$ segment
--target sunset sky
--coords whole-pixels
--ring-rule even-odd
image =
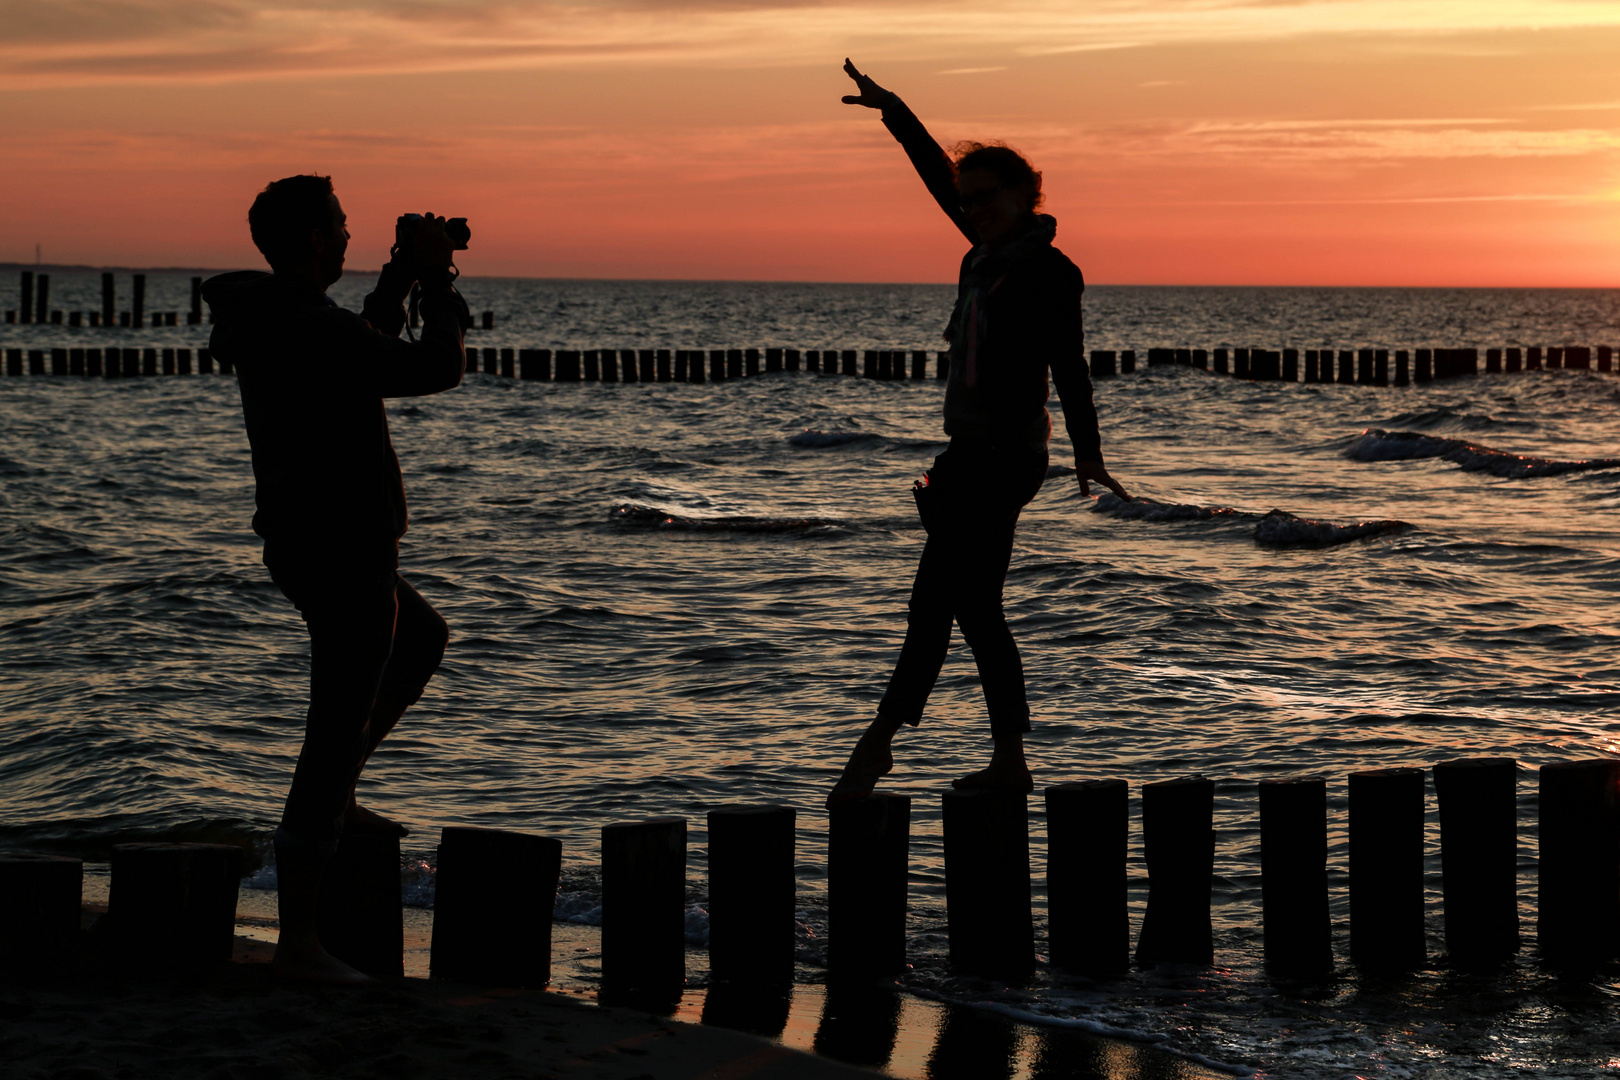
[[[0,260],[32,261],[37,241],[47,262],[224,267],[261,265],[244,226],[247,204],[267,180],[301,171],[333,174],[355,232],[350,265],[373,268],[384,259],[394,215],[410,209],[469,216],[475,234],[464,272],[561,277],[904,281],[952,281],[962,245],[872,111],[842,105],[845,55],[906,99],[942,141],[1006,139],[1042,168],[1060,244],[1096,283],[1620,286],[1620,3],[1615,0],[1006,0],[993,4],[892,0],[854,4],[741,0],[337,0],[0,0],[0,112],[5,118]]]

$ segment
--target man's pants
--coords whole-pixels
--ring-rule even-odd
[[[444,619],[392,568],[324,568],[314,571],[272,568],[273,579],[303,615],[311,637],[311,686],[305,738],[276,838],[277,844],[325,854],[335,850],[354,785],[370,751],[403,710],[416,702],[442,659],[449,633]]]

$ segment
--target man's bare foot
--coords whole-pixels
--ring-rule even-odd
[[[870,795],[879,780],[893,769],[893,756],[887,741],[863,735],[856,745],[839,779],[827,797],[826,806],[831,807],[840,803],[861,799]]]
[[[356,987],[373,985],[378,981],[334,957],[317,943],[312,946],[281,942],[277,947],[271,964],[272,972],[282,981]]]
[[[409,828],[366,808],[360,806],[352,800],[344,815],[344,829],[348,831],[376,835],[390,835],[398,837],[409,836]]]
[[[951,785],[958,790],[1000,790],[1027,793],[1033,791],[1033,780],[1031,772],[1021,764],[1002,764],[992,760],[989,767],[953,780]]]

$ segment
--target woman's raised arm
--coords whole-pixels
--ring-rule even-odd
[[[953,223],[972,244],[977,245],[980,239],[963,214],[955,184],[955,170],[948,156],[908,107],[892,92],[884,89],[859,71],[847,57],[843,69],[855,81],[859,94],[842,96],[843,103],[881,110],[883,121],[904,149],[930,193]]]

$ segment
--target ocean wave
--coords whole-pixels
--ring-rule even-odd
[[[1209,507],[1193,504],[1168,503],[1141,496],[1126,501],[1111,493],[1103,493],[1097,500],[1093,510],[1124,520],[1156,522],[1167,522],[1209,519],[1219,517],[1241,517],[1242,513],[1231,508]]]
[[[1567,461],[1515,454],[1464,440],[1409,431],[1390,431],[1382,429],[1367,429],[1344,450],[1344,456],[1356,461],[1369,462],[1438,459],[1449,461],[1468,472],[1478,472],[1511,479],[1535,478],[1570,473],[1620,468],[1620,457]]]
[[[1413,528],[1409,523],[1395,520],[1376,520],[1345,524],[1304,518],[1275,508],[1264,515],[1227,507],[1211,507],[1195,504],[1167,503],[1140,496],[1126,502],[1109,492],[1098,497],[1094,510],[1124,520],[1160,523],[1205,520],[1254,521],[1253,540],[1258,544],[1270,547],[1329,547],[1369,537],[1394,533]]]
[[[672,511],[642,504],[624,503],[616,506],[611,513],[612,520],[626,527],[686,531],[721,531],[757,534],[807,532],[812,530],[842,527],[845,523],[839,519],[805,515],[700,514],[689,511]]]
[[[869,432],[842,430],[826,430],[806,429],[788,438],[788,443],[796,447],[817,449],[837,447],[860,443],[877,442],[881,437]]]
[[[1406,429],[1460,431],[1494,431],[1531,429],[1540,426],[1536,421],[1503,419],[1489,414],[1472,413],[1465,410],[1441,405],[1434,408],[1415,410],[1390,417],[1387,423]]]
[[[1413,528],[1409,523],[1396,520],[1375,520],[1346,525],[1304,518],[1279,510],[1274,509],[1260,519],[1255,528],[1254,537],[1256,543],[1266,546],[1286,548],[1318,548],[1329,547],[1365,538],[1402,532]]]

